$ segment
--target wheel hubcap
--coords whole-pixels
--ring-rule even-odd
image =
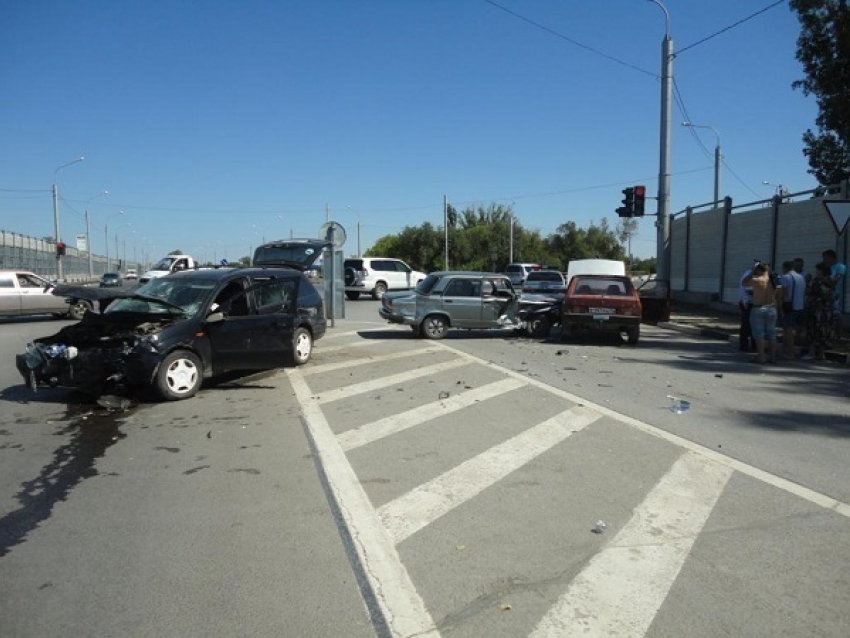
[[[305,360],[310,357],[311,349],[311,340],[309,336],[305,334],[298,335],[295,345],[295,352],[299,360]]]
[[[170,390],[178,394],[186,393],[192,389],[197,381],[198,371],[191,361],[184,359],[179,359],[171,364],[168,369],[166,377]]]

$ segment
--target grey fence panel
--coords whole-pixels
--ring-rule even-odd
[[[0,269],[10,269],[30,271],[50,279],[56,279],[58,275],[58,267],[56,253],[56,244],[50,240],[22,235],[8,231],[0,231]],[[88,254],[69,245],[66,249],[66,253],[62,258],[63,280],[69,282],[82,282],[90,279]],[[106,271],[106,258],[99,255],[92,255],[91,264],[92,276],[98,278]],[[129,263],[125,267],[134,267],[139,270],[139,264]]]
[[[697,292],[717,293],[721,270],[722,240],[722,222],[724,213],[722,209],[709,212],[691,215],[690,230],[690,253],[688,257],[688,286],[690,291]]]

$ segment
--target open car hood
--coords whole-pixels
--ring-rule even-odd
[[[319,239],[288,239],[270,242],[259,246],[255,251],[252,265],[256,267],[286,267],[298,270],[302,272],[312,267],[322,255],[324,248],[332,246],[331,242]]]

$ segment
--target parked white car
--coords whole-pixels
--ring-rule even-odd
[[[399,259],[379,257],[364,257],[344,259],[345,292],[347,299],[354,300],[362,294],[369,294],[375,299],[381,299],[385,292],[393,290],[410,290],[427,277],[426,273],[413,270],[409,265]]]
[[[51,314],[58,317],[66,316],[79,321],[86,311],[92,308],[92,302],[85,300],[51,294],[55,284],[31,272],[25,271],[0,271],[0,316],[23,316],[30,315]]]

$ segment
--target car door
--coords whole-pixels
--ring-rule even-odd
[[[504,325],[503,317],[515,322],[517,320],[518,298],[508,278],[504,277],[484,277],[483,282],[482,311],[482,323],[487,327],[492,327],[498,325]]]
[[[213,369],[216,374],[229,370],[249,370],[258,368],[251,354],[252,334],[255,328],[257,317],[249,298],[250,281],[245,277],[229,281],[218,288],[209,309],[211,313],[222,312],[225,320],[206,323],[206,333],[209,339]]]
[[[21,311],[21,296],[20,291],[17,285],[17,279],[15,273],[0,273],[0,315],[5,316],[10,316],[19,315]]]
[[[481,327],[482,314],[481,279],[469,277],[456,277],[450,281],[443,292],[442,299],[443,310],[448,314],[452,327],[473,328]]]
[[[47,280],[30,273],[17,273],[17,279],[20,291],[21,314],[35,314],[63,312],[68,309],[64,299],[51,294],[52,285]]]
[[[297,308],[298,279],[293,278],[273,277],[253,277],[250,292],[256,311],[252,333],[249,345],[249,356],[254,367],[261,369],[269,369],[283,365],[287,351],[291,351]]]

